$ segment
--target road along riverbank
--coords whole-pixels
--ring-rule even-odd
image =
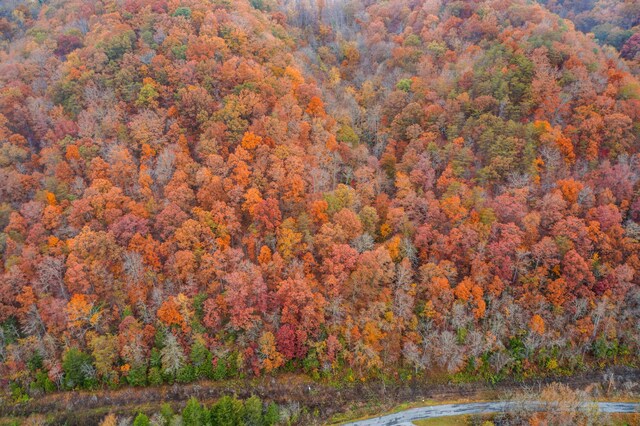
[[[348,423],[344,426],[394,426],[410,424],[412,421],[433,418],[461,415],[492,414],[518,408],[525,408],[531,411],[545,411],[548,407],[548,403],[533,401],[524,403],[520,401],[502,401],[498,402],[487,402],[452,404],[447,404],[414,408],[391,414],[350,423]],[[595,404],[602,413],[633,413],[640,412],[640,403],[610,402],[597,402],[590,404],[584,404],[581,408],[586,410]]]

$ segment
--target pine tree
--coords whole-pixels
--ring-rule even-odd
[[[150,422],[149,417],[142,413],[139,413],[136,417],[133,423],[133,426],[150,426]]]
[[[262,402],[259,397],[253,395],[244,402],[243,418],[245,425],[250,426],[258,426],[262,425],[262,408],[263,410]]]
[[[206,411],[196,398],[190,398],[182,412],[182,419],[184,426],[199,426],[206,423],[206,419],[207,415]]]

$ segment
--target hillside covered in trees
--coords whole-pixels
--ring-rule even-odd
[[[636,76],[640,75],[640,3],[636,0],[539,0],[542,4],[546,5],[552,12],[557,13],[562,17],[572,20],[579,31],[591,33],[599,43],[605,46],[610,46],[620,52],[620,56],[627,60],[631,70]]]
[[[513,0],[442,1],[438,0],[43,0],[0,3],[0,378],[15,402],[57,390],[153,385],[298,372],[326,381],[445,376],[466,380],[559,374],[616,364],[638,365],[640,350],[640,84],[631,71],[635,36],[613,51],[579,30],[593,31],[593,25],[567,19],[580,15],[561,2]],[[608,22],[625,30],[639,23]]]

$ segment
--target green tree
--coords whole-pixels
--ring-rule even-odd
[[[162,375],[159,368],[157,367],[152,367],[149,369],[148,376],[148,381],[149,385],[156,386],[160,385],[164,382],[163,381]]]
[[[66,389],[91,388],[96,384],[96,373],[93,365],[91,356],[82,352],[76,348],[70,348],[65,354],[63,359],[62,366],[64,373],[64,381]]]
[[[112,368],[118,356],[117,343],[117,337],[110,335],[104,335],[102,336],[97,336],[92,339],[89,344],[92,350],[92,354],[95,360],[95,366],[97,371],[101,377],[106,379],[112,372]]]
[[[163,403],[161,406],[160,411],[160,415],[164,421],[164,424],[168,425],[171,422],[175,415],[173,410],[171,406],[167,403]]]
[[[149,83],[145,83],[141,88],[136,102],[136,106],[141,107],[149,107],[154,108],[158,106],[157,97],[158,99],[159,95],[153,84]]]
[[[221,426],[233,426],[241,424],[242,419],[243,403],[234,397],[227,396],[223,396],[211,407],[211,419],[213,424]]]
[[[147,383],[147,366],[143,364],[143,365],[131,368],[128,372],[126,378],[127,383],[132,386],[145,386]]]
[[[214,373],[213,368],[213,356],[209,350],[206,347],[202,341],[196,340],[192,347],[190,355],[190,359],[195,370],[195,376],[198,378],[213,378]]]
[[[411,90],[412,80],[410,79],[402,79],[396,84],[396,88],[403,91],[408,92]]]
[[[185,426],[199,426],[207,423],[207,411],[199,402],[195,397],[191,397],[188,401],[185,407],[182,412],[182,421]]]
[[[52,392],[56,390],[56,386],[54,382],[49,379],[48,374],[44,371],[37,371],[35,375],[35,380],[30,385],[31,390],[39,390],[43,392],[48,393]]]
[[[135,42],[136,36],[133,31],[130,30],[123,33],[117,34],[111,37],[110,39],[103,43],[104,52],[110,60],[115,61],[119,60],[126,53],[130,51],[133,47],[133,43]]]
[[[133,423],[133,426],[150,426],[150,422],[149,417],[142,413],[138,413]]]
[[[258,426],[262,425],[262,415],[263,407],[262,402],[260,398],[254,395],[253,395],[244,402],[243,416],[244,423],[248,426]]]
[[[188,19],[191,18],[192,10],[188,7],[178,7],[173,14],[173,16],[179,16],[184,17]]]
[[[263,425],[267,426],[271,426],[277,424],[280,418],[279,409],[276,404],[272,402],[268,406],[264,415],[263,421]]]

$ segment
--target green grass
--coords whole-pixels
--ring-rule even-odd
[[[460,415],[456,416],[451,416],[420,420],[416,420],[411,423],[417,426],[461,426],[470,424],[471,417],[468,415]]]

